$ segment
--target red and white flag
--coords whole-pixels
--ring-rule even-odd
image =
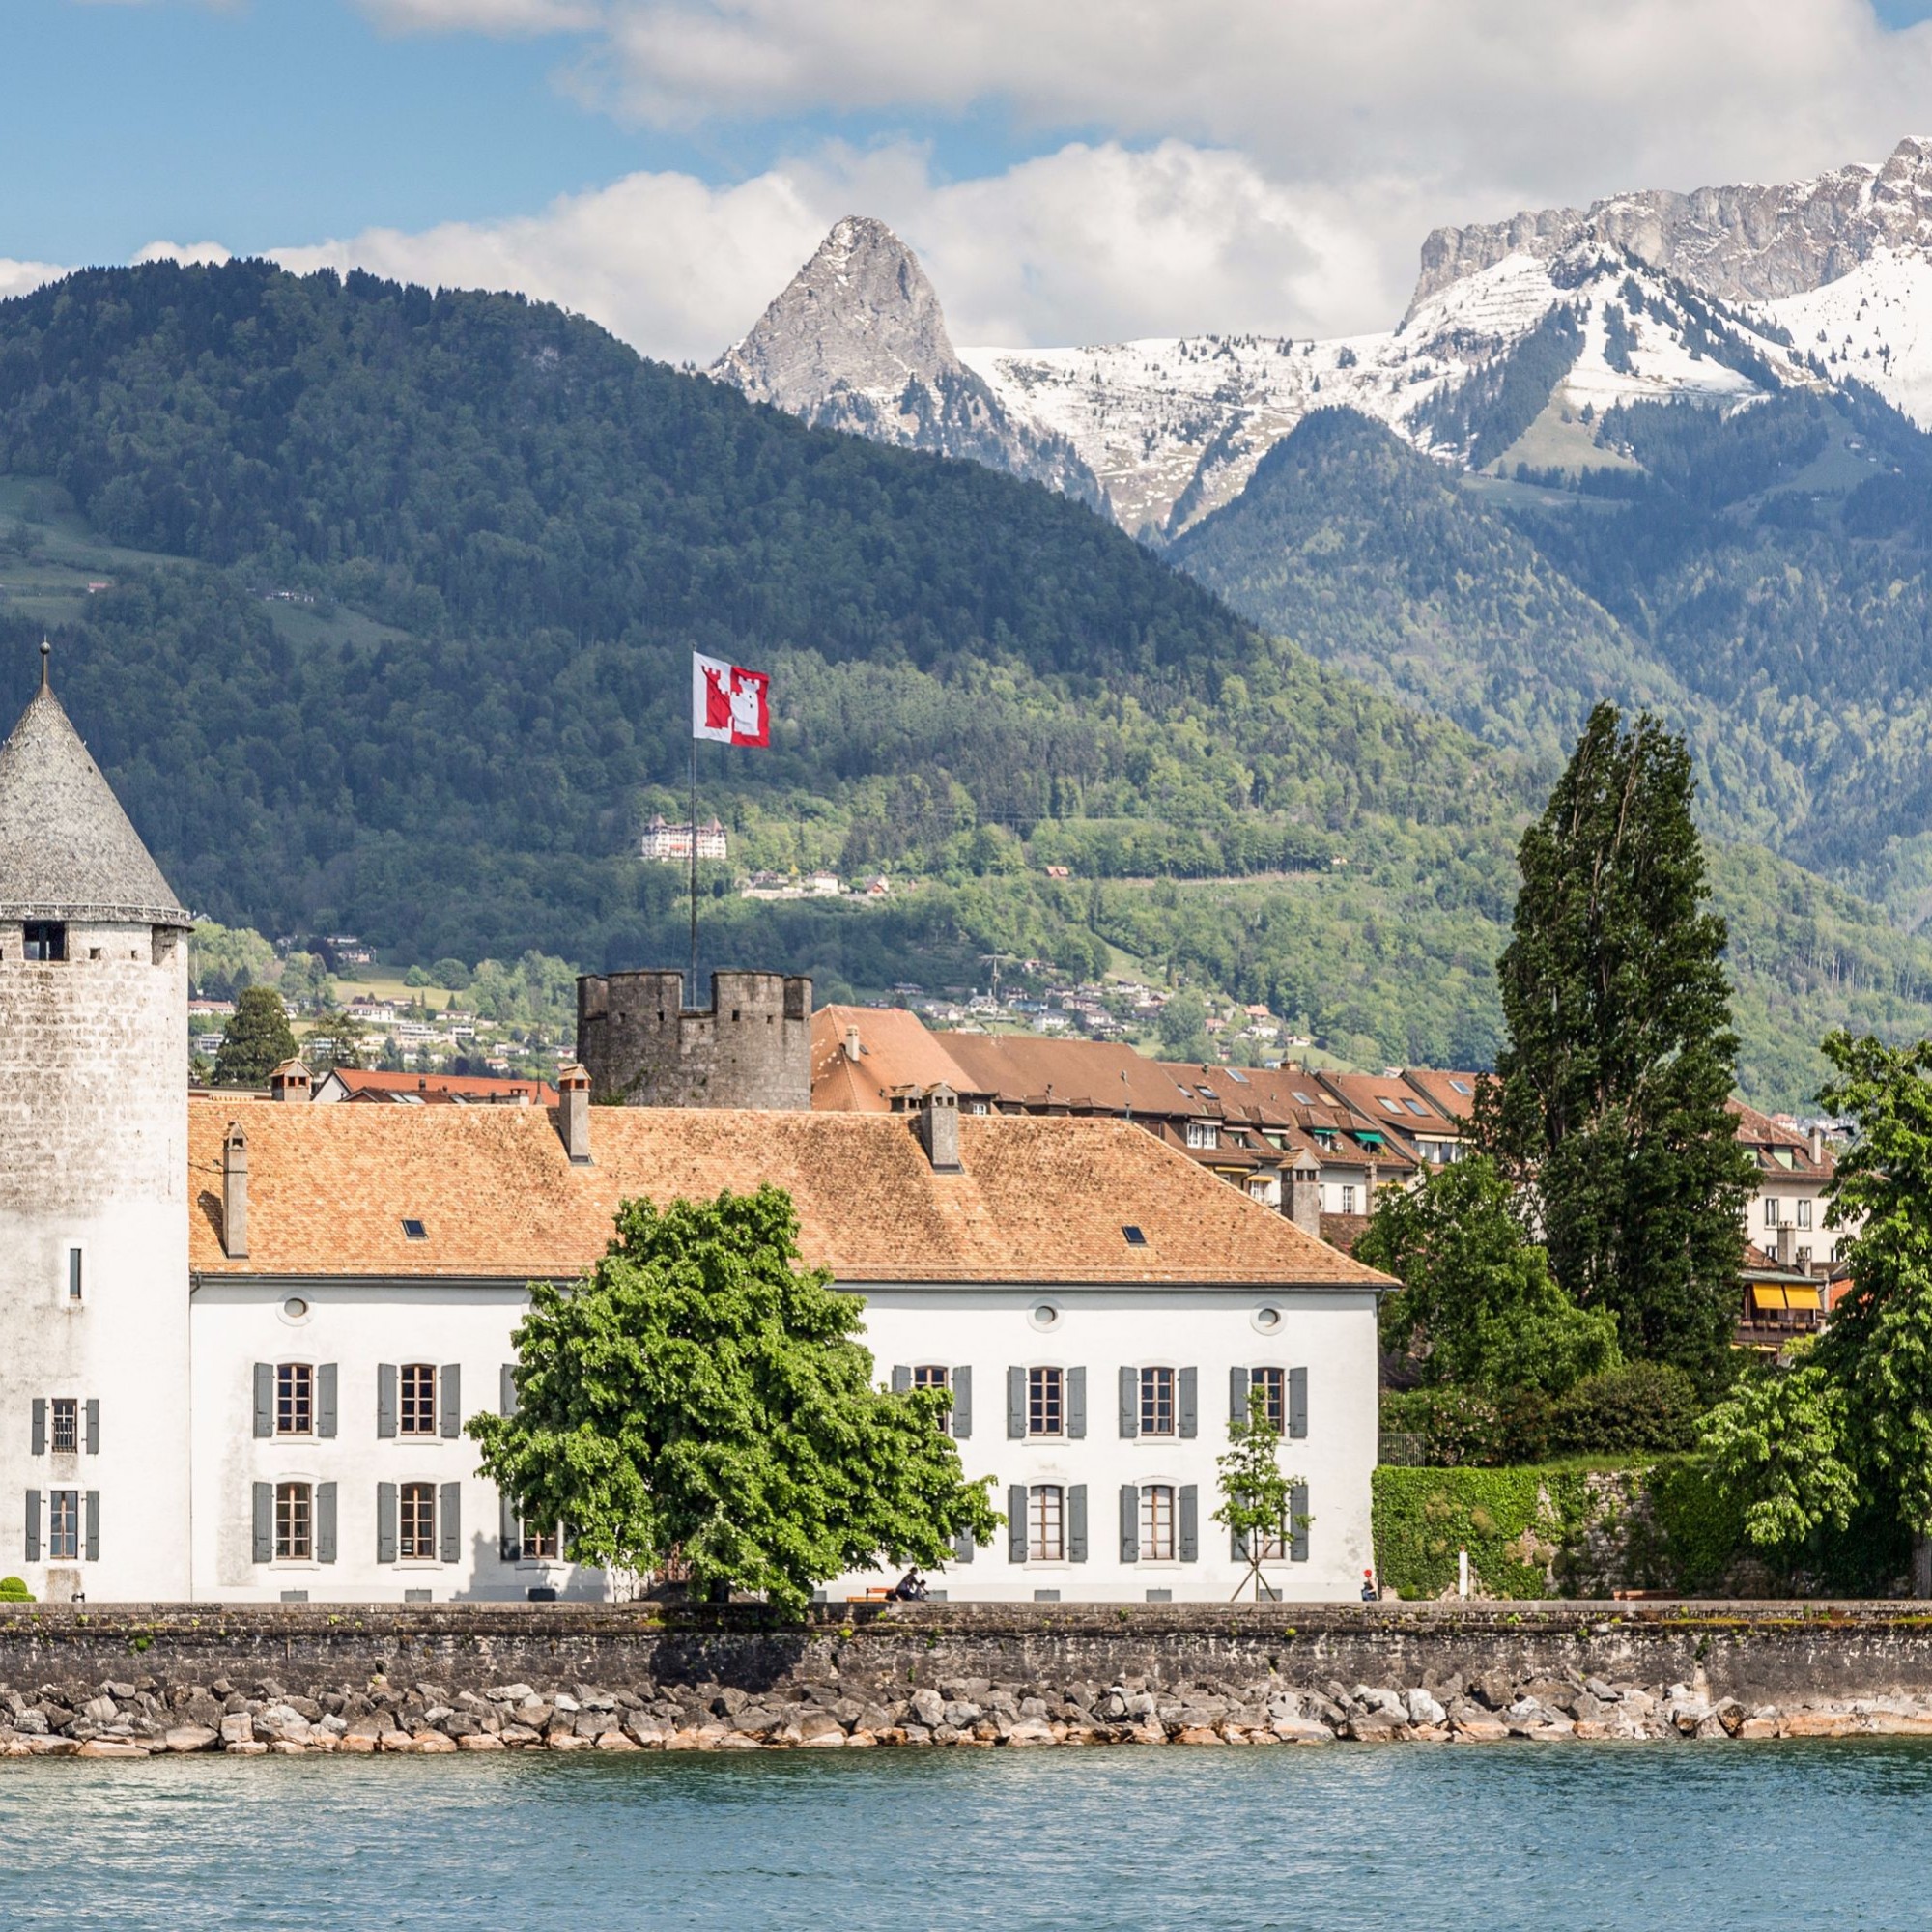
[[[768,674],[751,670],[721,660],[693,653],[693,737],[748,746],[769,745]]]

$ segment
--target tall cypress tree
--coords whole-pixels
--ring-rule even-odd
[[[1510,943],[1497,965],[1507,1041],[1480,1108],[1478,1136],[1536,1199],[1548,1257],[1560,1283],[1580,1305],[1615,1310],[1626,1350],[1678,1364],[1708,1383],[1720,1366],[1735,1315],[1750,1170],[1727,1111],[1737,1045],[1723,963],[1726,923],[1711,911],[1700,840],[1690,811],[1695,784],[1686,745],[1646,713],[1627,731],[1614,706],[1598,705],[1543,815],[1520,843],[1520,886]]]

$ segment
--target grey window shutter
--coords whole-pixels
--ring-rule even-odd
[[[338,1364],[326,1363],[318,1366],[316,1373],[316,1433],[320,1438],[334,1438],[338,1433]]]
[[[41,1558],[41,1533],[42,1496],[40,1492],[29,1490],[25,1496],[25,1561],[38,1562]]]
[[[84,1420],[84,1450],[89,1455],[98,1455],[99,1451],[99,1399],[90,1398],[85,1402]]]
[[[1023,1438],[1027,1433],[1027,1371],[1023,1368],[1009,1367],[1008,1374],[1008,1435],[1009,1439]]]
[[[46,1431],[47,1406],[45,1398],[36,1397],[31,1402],[31,1453],[37,1457],[46,1454]]]
[[[1198,1434],[1198,1369],[1191,1367],[1183,1367],[1178,1371],[1178,1431],[1180,1438],[1195,1438]]]
[[[912,1369],[906,1365],[894,1365],[891,1374],[891,1386],[894,1393],[907,1393],[912,1387]]]
[[[462,1432],[461,1365],[451,1364],[440,1368],[439,1396],[440,1411],[440,1435],[445,1438],[456,1438]]]
[[[1132,1439],[1138,1435],[1140,1372],[1136,1368],[1123,1366],[1119,1373],[1120,1411],[1120,1435],[1122,1439]]]
[[[1197,1485],[1183,1485],[1179,1492],[1178,1545],[1179,1561],[1194,1562],[1199,1558],[1199,1492]]]
[[[960,1563],[969,1563],[974,1559],[976,1546],[973,1534],[970,1530],[962,1530],[955,1535],[953,1542],[953,1552],[954,1560]]]
[[[338,1526],[338,1486],[333,1481],[317,1485],[314,1494],[314,1548],[316,1561],[332,1565],[337,1559]]]
[[[257,1482],[252,1487],[253,1561],[257,1563],[270,1563],[273,1556],[273,1492],[271,1484]]]
[[[504,1563],[512,1563],[520,1560],[522,1551],[521,1521],[520,1513],[514,1500],[506,1492],[499,1494],[499,1556]]]
[[[253,1434],[256,1438],[266,1438],[273,1435],[275,1415],[275,1373],[273,1364],[256,1363],[253,1368],[254,1411]]]
[[[1250,1384],[1250,1371],[1244,1367],[1235,1367],[1230,1372],[1230,1404],[1229,1418],[1231,1422],[1241,1422],[1247,1420]]]
[[[1069,1439],[1083,1439],[1087,1433],[1086,1390],[1086,1370],[1082,1367],[1068,1369],[1065,1373],[1065,1434]]]
[[[953,1400],[950,1415],[951,1432],[954,1439],[962,1440],[970,1438],[972,1427],[972,1367],[961,1365],[952,1370],[952,1388]]]
[[[396,1437],[398,1429],[399,1392],[399,1373],[397,1364],[380,1364],[378,1370],[378,1437]]]
[[[1120,1555],[1122,1563],[1136,1563],[1139,1559],[1138,1528],[1139,1524],[1139,1490],[1137,1485],[1122,1485],[1120,1492]]]
[[[1234,1561],[1245,1564],[1250,1560],[1249,1539],[1245,1533],[1240,1531],[1231,1531],[1231,1552]]]
[[[1308,1431],[1307,1406],[1307,1369],[1303,1367],[1290,1368],[1288,1376],[1289,1393],[1289,1435],[1293,1437],[1306,1437]]]
[[[398,1537],[398,1489],[395,1483],[378,1483],[377,1534],[378,1550],[377,1559],[378,1563],[392,1563],[397,1560]]]
[[[461,1513],[462,1485],[458,1482],[446,1482],[440,1486],[440,1559],[446,1564],[455,1564],[462,1560]]]
[[[1088,1561],[1088,1534],[1087,1485],[1073,1485],[1066,1490],[1066,1558],[1072,1562]]]
[[[503,1364],[500,1372],[499,1413],[504,1417],[514,1417],[518,1410],[518,1396],[515,1378],[517,1364]]]
[[[1028,1545],[1028,1529],[1027,1519],[1028,1492],[1026,1486],[1014,1484],[1009,1487],[1008,1515],[1009,1562],[1023,1563],[1027,1560]]]
[[[1290,1529],[1290,1556],[1292,1561],[1304,1562],[1309,1559],[1308,1488],[1304,1483],[1291,1486],[1289,1506],[1291,1519]]]
[[[94,1562],[99,1561],[99,1515],[100,1493],[97,1489],[84,1492],[84,1548],[85,1561]]]

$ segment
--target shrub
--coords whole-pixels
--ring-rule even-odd
[[[0,1602],[32,1602],[36,1601],[23,1580],[16,1577],[0,1577]]]
[[[1690,1376],[1673,1365],[1650,1362],[1634,1362],[1583,1379],[1555,1402],[1549,1422],[1548,1444],[1558,1454],[1618,1455],[1677,1452],[1694,1448],[1702,1406]]]
[[[1413,1438],[1422,1463],[1435,1467],[1501,1466],[1538,1461],[1548,1450],[1550,1402],[1533,1389],[1498,1396],[1458,1385],[1442,1385],[1401,1393],[1386,1392],[1381,1396],[1380,1417],[1383,1435],[1406,1435]]]

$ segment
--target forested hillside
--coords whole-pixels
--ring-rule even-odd
[[[1538,566],[1528,539],[1410,472],[1389,471],[1408,522],[1350,526],[1340,481],[1326,549],[1305,497],[1293,630],[1367,670],[1387,635],[1383,682],[1420,697],[1457,698],[1459,651],[1489,652],[1496,698],[1520,696],[1524,759],[1481,749],[1462,730],[1263,633],[1079,505],[976,468],[810,430],[705,381],[644,362],[591,325],[509,297],[448,295],[241,264],[90,272],[0,306],[0,701],[24,700],[44,626],[64,698],[177,886],[199,911],[276,932],[355,928],[401,962],[550,952],[590,968],[682,956],[682,874],[631,857],[650,810],[679,811],[688,756],[688,653],[694,646],[775,672],[772,750],[702,749],[703,802],[733,829],[733,867],[707,869],[709,952],[813,971],[828,993],[982,978],[986,952],[1039,952],[1079,973],[1121,959],[1263,999],[1356,1060],[1480,1061],[1495,1032],[1492,964],[1513,892],[1512,841],[1566,729],[1568,682],[1600,661],[1623,676],[1631,629]],[[1747,1064],[1756,1098],[1797,1100],[1811,1080],[1810,1040],[1838,1017],[1932,1028],[1932,952],[1774,860],[1720,862],[1736,910]],[[898,880],[885,904],[750,904],[731,892],[735,869],[820,864]],[[1563,643],[1571,668],[1517,694],[1501,642],[1525,625]]]

